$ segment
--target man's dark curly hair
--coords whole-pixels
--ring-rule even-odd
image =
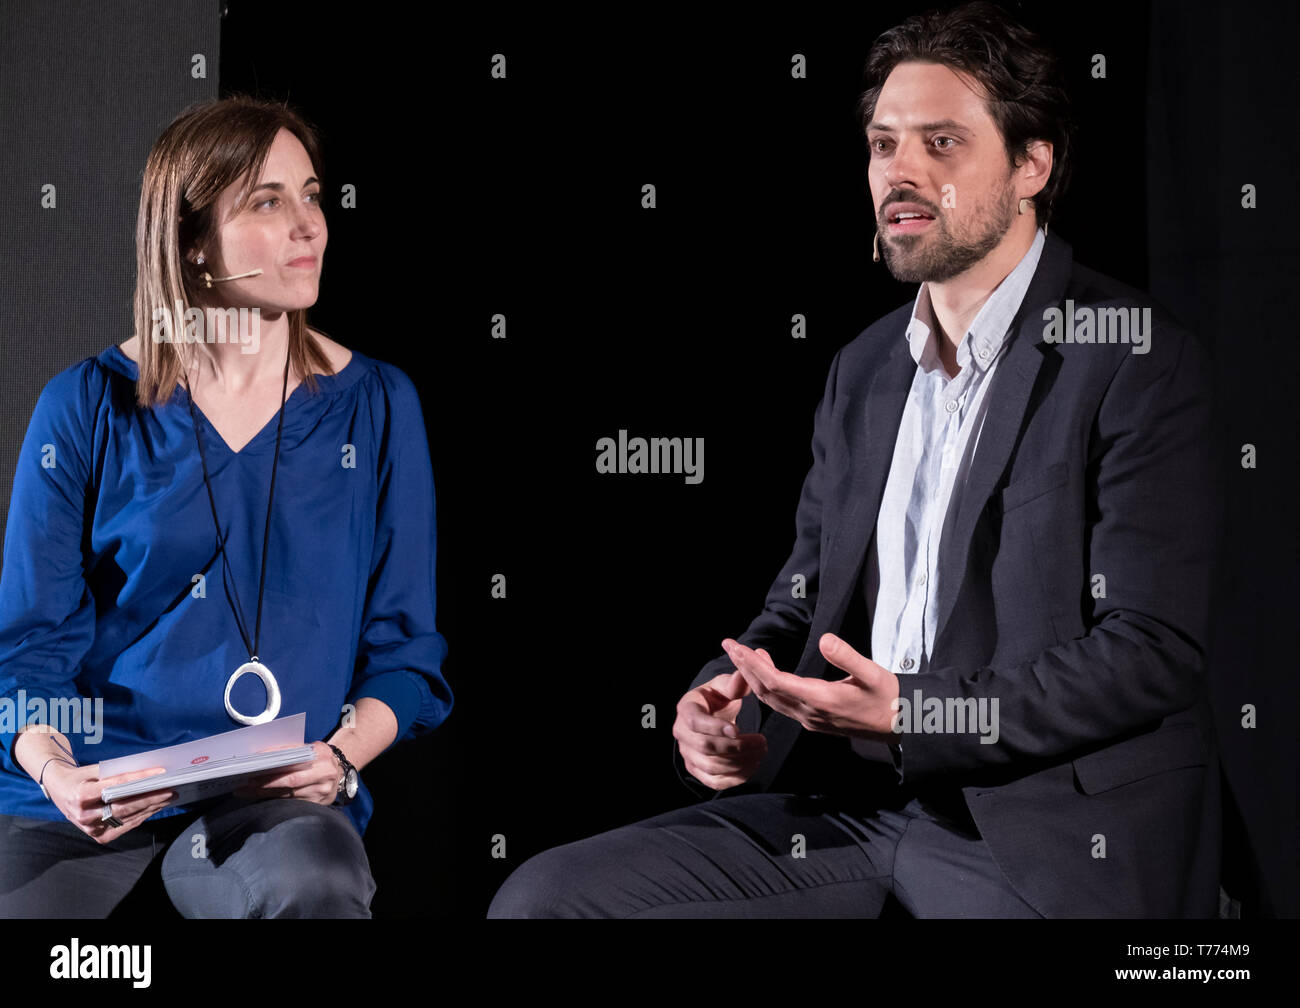
[[[874,116],[876,103],[885,80],[898,64],[908,61],[939,63],[974,79],[983,89],[988,111],[1000,130],[1010,162],[1016,166],[1025,158],[1031,141],[1044,140],[1053,144],[1053,165],[1047,183],[1033,201],[1038,226],[1045,226],[1069,181],[1074,127],[1059,61],[1036,34],[1015,21],[1006,11],[992,3],[979,0],[946,10],[934,10],[911,18],[882,34],[871,47],[864,73],[865,92],[859,98],[858,111],[863,131]]]

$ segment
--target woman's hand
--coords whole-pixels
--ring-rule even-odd
[[[123,835],[169,804],[176,797],[172,790],[151,791],[109,803],[111,814],[122,822],[120,826],[111,826],[102,818],[105,804],[100,795],[105,788],[164,773],[165,768],[153,768],[116,775],[101,780],[98,775],[99,763],[79,767],[57,760],[49,763],[44,773],[44,787],[49,799],[67,819],[98,843],[105,844]]]
[[[321,740],[311,744],[315,754],[313,762],[296,764],[270,772],[253,783],[235,790],[236,795],[258,798],[299,798],[325,805],[332,805],[336,799],[343,770],[330,747]],[[291,746],[280,746],[272,748],[287,748]]]

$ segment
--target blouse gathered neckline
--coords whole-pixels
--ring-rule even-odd
[[[314,377],[324,391],[341,391],[357,381],[365,369],[363,364],[369,358],[355,350],[350,350],[351,356],[347,364],[340,370],[332,374],[315,373]],[[133,381],[138,381],[139,371],[137,362],[128,357],[118,344],[111,344],[105,352],[108,356],[104,362],[119,365],[117,369]],[[305,384],[301,381],[288,398],[291,399]],[[183,391],[180,385],[177,390]]]

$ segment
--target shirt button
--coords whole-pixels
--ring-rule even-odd
[[[914,662],[912,658],[907,657],[902,660],[901,664],[901,668],[905,670],[910,670],[914,666]]]
[[[958,408],[958,403],[954,400],[949,399],[945,403],[945,410],[950,414],[955,412]]]
[[[916,584],[920,587],[924,587],[927,582],[927,576],[925,572],[920,573],[916,579]]]
[[[982,349],[978,351],[978,356],[982,359],[987,359],[989,355],[989,351],[986,349]]]

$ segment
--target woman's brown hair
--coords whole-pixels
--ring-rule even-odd
[[[154,310],[160,307],[170,313],[179,301],[182,311],[196,306],[194,294],[200,289],[199,271],[185,262],[186,250],[213,246],[222,222],[216,219],[217,202],[224,189],[242,181],[240,204],[249,196],[260,175],[276,135],[283,128],[296,136],[308,153],[317,178],[322,178],[319,141],[313,128],[289,106],[239,95],[192,106],[175,119],[154,143],[144,172],[136,234],[137,276],[134,298],[134,327],[139,345],[137,403],[146,409],[170,400],[185,367],[176,341],[154,341]],[[334,373],[327,359],[308,332],[305,308],[288,312],[290,360],[311,394],[318,390],[313,372]]]

